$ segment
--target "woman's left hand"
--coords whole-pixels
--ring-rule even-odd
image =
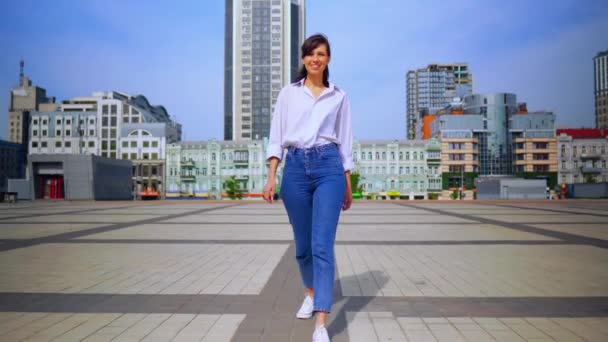
[[[350,181],[347,185],[346,189],[345,196],[342,208],[343,212],[344,211],[348,210],[351,206],[353,199],[352,191],[350,183]]]

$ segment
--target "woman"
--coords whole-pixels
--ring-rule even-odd
[[[329,82],[330,44],[325,36],[317,34],[308,38],[301,47],[302,66],[297,82],[283,88],[278,97],[272,119],[267,156],[270,163],[268,179],[264,189],[264,199],[271,204],[276,187],[275,172],[283,154],[283,148],[287,149],[280,193],[293,229],[297,259],[305,291],[305,299],[296,316],[303,319],[311,318],[316,312],[316,321],[313,341],[330,341],[325,327],[327,316],[331,309],[335,267],[334,252],[334,243],[340,211],[349,209],[352,202],[352,192],[350,180],[350,171],[354,166],[352,159],[352,137],[350,104],[345,92]]]

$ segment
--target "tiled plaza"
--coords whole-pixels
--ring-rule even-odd
[[[187,201],[154,202],[39,202],[0,205],[0,341],[310,341],[314,320],[294,319],[303,294],[295,261],[291,229],[282,203]],[[608,341],[608,200],[568,201],[513,201],[439,202],[435,201],[357,202],[340,218],[336,246],[337,277],[334,296],[336,300],[328,327],[332,341],[480,341]]]

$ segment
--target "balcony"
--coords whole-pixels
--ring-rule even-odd
[[[191,168],[195,166],[195,164],[193,160],[191,158],[190,160],[186,160],[181,162],[181,167]]]
[[[596,160],[601,158],[601,154],[599,153],[595,153],[592,152],[588,153],[582,153],[580,156],[581,159],[586,160]]]
[[[601,174],[603,169],[598,167],[581,167],[581,172],[584,174]]]
[[[194,175],[181,175],[180,178],[181,181],[186,182],[194,182],[196,180],[196,176]]]

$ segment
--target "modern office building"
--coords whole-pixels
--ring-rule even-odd
[[[608,50],[606,50],[597,54],[593,59],[594,63],[594,90],[595,100],[596,128],[608,128]]]
[[[7,180],[12,179],[23,178],[25,175],[26,160],[24,160],[25,154],[23,153],[24,145],[1,140],[0,141],[0,192],[4,192],[7,191]]]
[[[479,115],[482,120],[482,126],[486,134],[480,134],[478,138],[479,150],[479,173],[483,175],[508,175],[513,173],[512,168],[512,157],[511,144],[509,132],[509,118],[517,112],[518,108],[515,94],[501,93],[495,93],[491,94],[475,94],[464,97],[464,115]]]
[[[558,182],[568,184],[598,182],[608,182],[608,129],[559,129],[556,131],[557,139],[557,147],[558,155],[557,159],[558,171]]]
[[[551,112],[543,111],[517,114],[512,115],[509,121],[509,132],[512,149],[512,159],[513,167],[512,172],[517,175],[522,173],[553,174],[557,175],[557,141],[555,135],[555,115]]]
[[[28,182],[29,192],[28,199],[55,199],[78,200],[127,200],[132,199],[132,184],[131,173],[132,163],[128,160],[119,160],[91,155],[61,154],[31,154],[28,163],[29,173],[32,179]]]
[[[525,104],[517,104],[515,94],[497,93],[488,95],[476,94],[465,96],[462,110],[458,107],[444,109],[428,122],[429,135],[441,139],[442,170],[444,190],[464,187],[469,189],[473,188],[475,179],[479,176],[490,177],[511,176],[515,175],[525,178],[545,178],[551,186],[555,184],[557,175],[557,166],[555,130],[555,115],[550,112],[528,112]]]
[[[152,106],[143,95],[133,96],[113,91],[114,92],[95,92],[91,97],[78,97],[64,101],[55,111],[45,112],[33,112],[31,116],[30,139],[30,154],[90,154],[115,159],[131,160],[133,168],[133,196],[140,198],[145,197],[162,198],[164,191],[164,177],[166,144],[181,141],[181,125],[173,120],[163,106]]]
[[[420,129],[422,125],[422,117],[428,114],[432,115],[449,105],[456,98],[460,98],[472,94],[472,76],[466,63],[455,63],[453,64],[431,64],[424,68],[408,71],[406,78],[406,94],[407,110],[406,114],[407,130],[407,138],[411,140],[417,139],[421,139],[420,133]]]
[[[269,136],[271,117],[280,89],[294,80],[300,61],[300,47],[305,37],[305,0],[225,0],[225,57],[224,92],[224,141],[259,140]]]

